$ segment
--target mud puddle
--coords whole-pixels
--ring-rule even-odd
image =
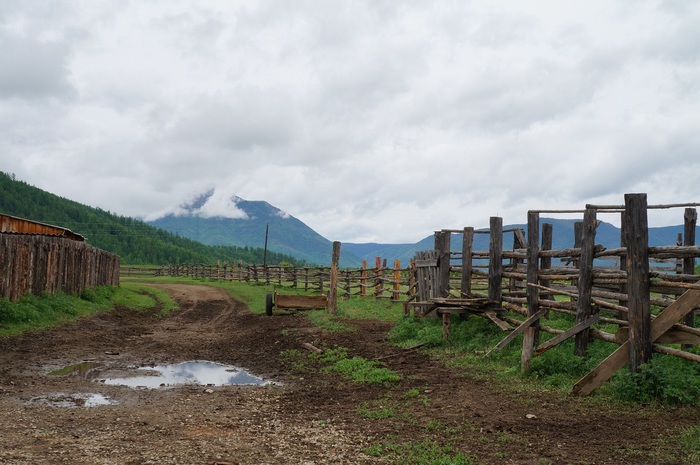
[[[29,404],[36,404],[45,405],[62,408],[72,408],[83,407],[88,408],[115,404],[118,403],[101,394],[97,393],[56,393],[51,395],[43,397],[37,397],[30,399]]]
[[[111,385],[123,385],[135,388],[144,388],[153,389],[186,384],[192,384],[208,386],[243,385],[264,385],[271,384],[271,381],[255,376],[240,368],[207,361],[189,361],[176,364],[166,365],[157,365],[149,367],[135,367],[129,370],[126,376],[113,377],[101,375],[96,381]]]

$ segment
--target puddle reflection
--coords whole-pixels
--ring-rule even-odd
[[[125,385],[131,387],[157,388],[185,384],[192,384],[212,386],[237,385],[265,385],[271,383],[261,378],[250,374],[244,370],[231,366],[205,361],[191,361],[170,365],[159,365],[151,367],[141,367],[136,370],[152,372],[152,374],[140,376],[112,378],[102,378],[97,381],[112,385]]]

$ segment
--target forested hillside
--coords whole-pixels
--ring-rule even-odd
[[[264,250],[260,248],[229,246],[208,246],[190,239],[178,236],[135,219],[114,214],[97,208],[93,208],[49,193],[21,181],[15,180],[13,175],[0,172],[0,213],[29,219],[62,227],[84,236],[89,243],[97,247],[120,255],[124,264],[156,264],[242,260],[247,263],[262,263]],[[292,256],[267,251],[267,261],[270,265],[284,262],[303,264]]]

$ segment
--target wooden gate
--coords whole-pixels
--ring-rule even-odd
[[[416,252],[414,262],[416,269],[416,279],[418,302],[426,302],[433,298],[441,297],[439,294],[441,289],[439,267],[438,252],[434,250]]]

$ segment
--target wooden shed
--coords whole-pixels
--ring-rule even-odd
[[[84,237],[65,228],[46,224],[26,219],[11,216],[4,214],[0,214],[0,233],[28,234],[63,237],[67,239],[83,242],[85,240]]]

